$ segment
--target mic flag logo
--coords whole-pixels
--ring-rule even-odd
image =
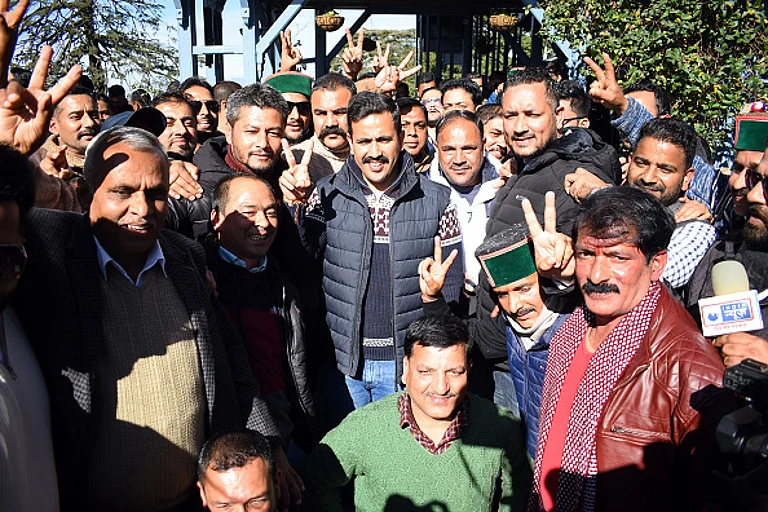
[[[714,297],[700,300],[699,305],[702,322],[702,329],[705,336],[716,336],[736,332],[746,332],[763,328],[763,322],[756,291],[751,291]]]

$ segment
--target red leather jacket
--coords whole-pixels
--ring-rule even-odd
[[[688,312],[663,289],[644,341],[610,396],[597,431],[597,457],[599,468],[597,487],[597,510],[696,510],[690,490],[697,478],[696,473],[706,471],[706,452],[713,441],[712,430],[717,420],[699,412],[708,409],[723,396],[722,390],[703,389],[710,385],[721,386],[724,368],[719,354],[703,336]]]

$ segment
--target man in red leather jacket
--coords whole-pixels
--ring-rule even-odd
[[[660,279],[667,259],[666,248],[675,226],[673,218],[659,201],[645,192],[627,187],[613,187],[595,192],[583,202],[573,231],[573,242],[554,230],[554,200],[549,197],[544,231],[539,227],[529,203],[524,205],[537,252],[539,271],[574,276],[585,303],[575,311],[552,339],[543,388],[531,510],[538,510],[695,510],[697,506],[691,488],[698,481],[697,474],[707,470],[702,460],[713,441],[706,412],[723,393],[714,388],[722,382],[723,365],[714,347],[704,338],[685,309],[669,295]]]

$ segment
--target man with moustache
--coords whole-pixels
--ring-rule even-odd
[[[294,158],[299,162],[307,150],[313,153],[310,162],[310,174],[318,178],[332,174],[340,171],[350,153],[350,148],[347,135],[348,126],[347,115],[348,104],[351,99],[358,91],[353,81],[342,75],[334,73],[330,73],[317,79],[311,90],[310,99],[314,136],[293,147]]]
[[[438,157],[428,173],[431,180],[447,186],[451,189],[451,201],[456,207],[462,234],[462,244],[464,253],[463,266],[465,281],[465,287],[469,293],[473,293],[478,281],[481,266],[475,257],[475,251],[484,239],[487,214],[500,184],[497,180],[498,174],[495,168],[486,157],[483,147],[483,126],[474,114],[468,111],[448,111],[436,126]]]
[[[700,486],[708,467],[706,458],[714,424],[711,409],[724,395],[720,389],[724,368],[715,349],[701,334],[692,318],[659,281],[668,257],[666,248],[675,226],[673,217],[658,199],[633,187],[608,187],[594,192],[582,202],[572,233],[574,259],[564,261],[560,236],[554,229],[555,215],[550,202],[544,215],[549,226],[542,230],[529,201],[524,200],[539,271],[558,270],[562,280],[574,276],[585,302],[565,321],[551,341],[542,395],[531,510],[614,510],[619,502],[624,510],[702,510]]]
[[[398,98],[396,102],[401,113],[401,120],[403,132],[403,148],[412,156],[415,165],[416,171],[420,173],[428,171],[433,160],[433,152],[428,143],[427,122],[427,112],[425,107],[417,100],[413,98]]]
[[[178,90],[188,97],[196,112],[197,120],[198,138],[201,144],[211,138],[223,135],[218,130],[218,119],[220,112],[220,104],[214,99],[213,88],[207,81],[200,77],[193,76],[186,79],[179,86]]]
[[[274,74],[266,79],[264,83],[273,87],[279,92],[288,103],[290,111],[286,124],[285,137],[291,146],[297,145],[311,136],[312,130],[312,110],[310,100],[312,78],[307,75],[291,71]]]
[[[711,279],[712,266],[721,261],[731,260],[740,261],[746,270],[750,287],[764,295],[768,285],[768,138],[763,142],[767,147],[757,168],[746,168],[742,171],[744,183],[748,191],[746,198],[748,207],[746,220],[743,230],[717,242],[704,257],[690,281],[686,302],[687,307],[693,316],[699,318],[697,300],[714,296]],[[715,339],[715,346],[719,348],[726,366],[732,366],[749,357],[768,365],[768,324],[763,329],[746,333],[734,333],[720,336]],[[765,126],[745,126],[741,129],[752,133],[740,132],[740,136],[768,136]],[[768,318],[768,304],[763,300],[761,306],[763,319]]]
[[[102,123],[97,104],[90,91],[80,86],[75,86],[56,108],[50,122],[49,129],[51,134],[41,149],[40,155],[41,159],[47,154],[65,152],[67,167],[71,172],[82,175],[86,149],[91,140],[99,133]]]
[[[657,118],[649,121],[641,129],[639,141],[634,151],[630,156],[626,185],[643,190],[655,196],[675,215],[685,204],[681,200],[689,186],[694,172],[693,163],[698,138],[692,127],[679,119],[669,118]],[[665,282],[674,290],[679,290],[687,284],[699,262],[717,237],[717,230],[712,224],[694,219],[677,221],[668,249],[668,260],[662,275]],[[566,191],[581,201],[592,191],[608,185],[593,175],[585,175],[583,169],[566,177]],[[569,184],[573,176],[577,176],[575,184]]]
[[[226,114],[231,127],[231,133],[228,137],[220,136],[210,139],[203,144],[195,155],[193,161],[200,170],[200,183],[209,196],[221,178],[237,172],[253,173],[265,179],[275,186],[283,165],[279,157],[289,109],[288,104],[274,88],[266,85],[253,84],[245,87],[231,95],[228,102]]]
[[[289,155],[290,167],[280,179],[284,202],[293,203],[294,215],[307,251],[323,261],[323,285],[328,313],[327,320],[335,347],[337,380],[344,380],[331,396],[335,401],[332,412],[340,419],[347,413],[395,392],[398,388],[402,371],[404,333],[408,325],[422,314],[418,276],[419,261],[433,253],[435,246],[448,252],[461,250],[461,235],[455,208],[451,203],[449,190],[416,173],[411,155],[403,151],[399,109],[393,100],[378,93],[363,91],[350,100],[348,113],[350,124],[349,142],[353,155],[338,173],[322,179],[314,190],[309,177],[309,157],[297,164]],[[457,302],[462,280],[459,266],[449,274],[445,295],[449,302]]]
[[[428,139],[432,144],[436,138],[435,127],[442,116],[444,111],[442,103],[442,92],[436,87],[425,89],[420,98],[422,103],[427,110]]]

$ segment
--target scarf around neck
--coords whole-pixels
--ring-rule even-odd
[[[596,481],[598,470],[596,436],[597,428],[611,392],[621,378],[644,338],[661,294],[660,282],[654,282],[638,305],[626,314],[600,345],[591,360],[579,387],[572,406],[561,464],[560,478],[555,500],[556,508],[559,512],[586,511],[595,511]],[[538,443],[534,469],[533,490],[529,511],[543,510],[541,499],[542,458],[563,384],[574,355],[584,339],[589,326],[595,323],[594,315],[582,305],[571,314],[552,339],[542,393]]]

